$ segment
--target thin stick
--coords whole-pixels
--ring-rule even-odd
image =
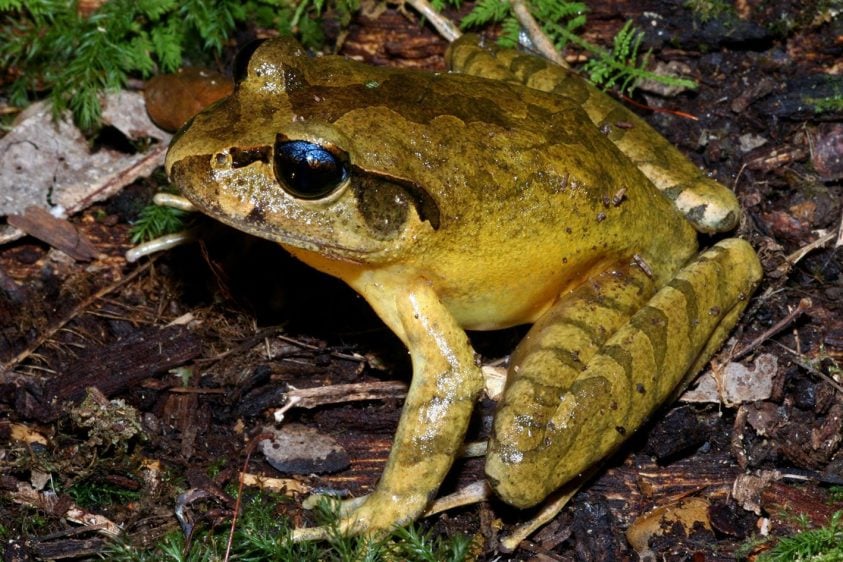
[[[136,262],[142,257],[165,251],[192,241],[195,239],[195,233],[190,231],[180,232],[161,236],[149,241],[138,244],[134,246],[125,253],[125,258],[127,262],[132,263]]]
[[[836,242],[834,247],[837,248],[843,246],[843,214],[841,214],[841,220],[840,224],[838,228],[838,234]]]
[[[492,495],[492,491],[489,483],[485,480],[479,480],[467,485],[455,492],[437,499],[433,503],[424,513],[422,517],[427,517],[462,506],[478,503],[489,499]]]
[[[774,343],[787,352],[792,355],[792,358],[795,363],[804,369],[818,377],[834,388],[839,392],[843,393],[843,386],[832,378],[832,377],[812,366],[808,361],[804,360],[803,361],[804,355],[778,342],[772,342]]]
[[[242,470],[238,475],[238,491],[237,498],[235,503],[225,555],[223,561],[228,562],[230,559],[230,552],[232,547],[238,516],[240,511],[243,493],[244,481],[242,475],[247,473],[249,463],[251,455],[254,451],[258,443],[267,439],[273,439],[275,436],[271,433],[262,433],[253,438],[248,446]]]
[[[538,23],[529,11],[529,9],[523,0],[510,0],[514,15],[529,37],[535,48],[542,56],[555,63],[563,67],[568,68],[567,64],[552,42],[543,31]]]
[[[426,19],[430,22],[443,38],[445,38],[449,43],[454,41],[459,38],[462,34],[456,25],[433,8],[433,6],[426,0],[405,0],[410,5]]]
[[[517,549],[519,544],[523,541],[539,528],[551,521],[566,505],[584,483],[585,479],[581,479],[575,485],[558,490],[548,497],[538,513],[534,518],[518,526],[507,536],[500,541],[499,547],[502,552],[509,553],[513,552]],[[594,474],[595,470],[591,469],[588,473],[589,477]]]
[[[734,354],[731,358],[733,362],[747,355],[765,341],[782,330],[795,320],[800,315],[811,308],[812,302],[810,298],[802,298],[799,302],[798,306],[793,310],[789,314],[759,336],[749,344]]]
[[[264,328],[240,342],[234,347],[226,351],[220,353],[213,357],[197,360],[197,362],[206,368],[210,365],[215,363],[228,356],[254,347],[259,341],[272,336],[280,340],[306,350],[316,352],[325,351],[322,347],[306,343],[291,337],[278,333],[284,330],[283,326],[278,325]],[[357,354],[347,354],[333,351],[328,354],[337,359],[359,362],[366,362],[366,358]]]
[[[838,232],[831,231],[824,234],[814,241],[802,247],[798,250],[787,256],[786,260],[790,266],[794,265],[806,255],[815,249],[823,246],[832,240],[838,237]]]

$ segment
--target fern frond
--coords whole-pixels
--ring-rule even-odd
[[[203,0],[109,0],[86,18],[77,12],[75,3],[64,0],[0,0],[0,66],[19,69],[17,80],[5,88],[15,104],[22,105],[37,92],[49,91],[56,116],[68,109],[72,110],[77,123],[85,129],[98,125],[100,112],[98,98],[101,92],[122,87],[131,75],[147,76],[156,70],[173,71],[181,64],[183,48],[199,46],[207,51],[219,52],[238,22],[245,19],[248,10],[265,3],[276,7],[287,0],[249,0],[245,3],[234,0],[211,2]]]
[[[471,12],[464,17],[459,25],[462,29],[479,26],[494,22],[495,23],[503,21],[510,13],[510,6],[508,2],[500,0],[479,0],[475,5]]]
[[[300,21],[298,28],[302,43],[305,47],[315,48],[324,42],[324,35],[321,24],[315,19],[305,18]]]
[[[633,27],[631,20],[628,20],[614,38],[612,51],[607,51],[601,48],[596,48],[592,45],[580,45],[578,37],[574,42],[592,52],[595,56],[585,65],[583,70],[588,74],[590,80],[606,89],[617,87],[620,92],[631,93],[640,80],[649,79],[668,85],[694,89],[698,86],[694,81],[676,77],[655,74],[646,70],[651,54],[650,50],[639,56],[639,51],[644,36],[643,32]]]
[[[152,50],[156,53],[162,72],[173,72],[181,66],[182,58],[182,51],[181,47],[184,31],[182,26],[178,25],[175,19],[170,19],[167,25],[154,27],[150,32],[150,38],[152,45]]]
[[[234,2],[227,2],[209,3],[204,0],[183,0],[178,9],[179,16],[188,28],[196,29],[199,35],[204,41],[204,48],[220,52],[224,42],[233,30],[236,22],[243,19],[244,14],[242,5]]]
[[[151,204],[142,209],[138,218],[134,223],[131,230],[131,243],[136,244],[153,239],[168,234],[180,231],[184,229],[184,223],[187,213],[178,209]]]
[[[137,8],[139,12],[151,20],[156,21],[160,19],[166,14],[172,11],[176,6],[176,0],[137,0]]]
[[[520,24],[513,16],[507,16],[501,24],[502,31],[497,40],[498,45],[505,48],[515,48],[519,45],[519,40],[522,29]]]

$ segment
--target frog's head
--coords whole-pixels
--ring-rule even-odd
[[[408,180],[384,162],[372,140],[362,143],[351,138],[366,123],[359,114],[352,131],[336,123],[349,113],[369,107],[364,100],[377,70],[332,56],[311,60],[293,40],[276,39],[245,49],[235,62],[236,87],[232,95],[204,110],[187,123],[172,141],[165,163],[168,176],[201,211],[240,230],[290,246],[345,261],[376,263],[393,259],[406,247],[439,228],[439,211],[436,201],[416,182]],[[325,60],[315,71],[316,60]]]

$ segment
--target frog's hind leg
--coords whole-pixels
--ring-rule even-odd
[[[535,327],[512,356],[506,391],[497,413],[486,465],[487,474],[497,494],[508,503],[522,508],[534,505],[613,451],[624,439],[634,432],[661,403],[670,397],[688,374],[698,370],[721,344],[737,320],[762,273],[756,254],[744,240],[732,239],[722,241],[696,258],[651,298],[647,275],[633,268],[621,273],[606,274],[562,299]]]

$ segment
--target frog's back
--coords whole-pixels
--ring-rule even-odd
[[[637,115],[572,71],[530,53],[509,49],[499,49],[490,44],[485,44],[478,36],[467,34],[450,45],[446,57],[448,64],[454,71],[522,84],[542,91],[551,92],[573,99],[582,106],[591,121],[606,134],[612,141],[648,178],[700,232],[723,232],[731,230],[736,226],[740,215],[740,207],[733,192],[704,173]]]
[[[385,169],[423,185],[437,201],[466,197],[476,209],[523,197],[526,192],[535,192],[546,204],[556,201],[565,206],[569,201],[560,193],[584,192],[592,204],[613,196],[622,188],[652,191],[652,184],[629,159],[593,125],[578,103],[566,97],[542,92],[526,86],[462,74],[436,74],[350,64],[337,56],[317,58],[304,78],[309,86],[287,92],[294,120],[329,123],[350,140],[353,163],[364,169]],[[443,207],[465,210],[462,199]]]

